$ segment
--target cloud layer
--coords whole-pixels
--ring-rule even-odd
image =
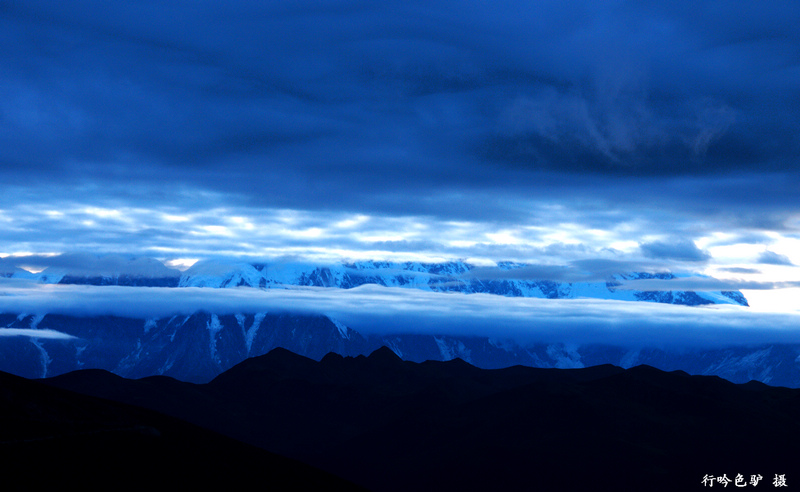
[[[795,2],[668,2],[498,2],[309,0],[286,3],[249,0],[139,3],[30,1],[0,3],[0,228],[0,255],[98,252],[143,255],[176,260],[218,256],[271,256],[516,259],[555,270],[580,261],[659,262],[662,268],[735,273],[754,281],[795,280],[800,223],[796,197],[800,184],[798,85],[800,81],[800,11]]]
[[[113,315],[141,319],[187,315],[200,310],[221,314],[280,312],[328,315],[364,334],[419,333],[485,336],[500,339],[515,339],[521,342],[600,343],[630,347],[717,347],[771,343],[800,343],[800,333],[795,329],[800,318],[797,314],[757,313],[741,307],[729,305],[704,308],[649,303],[584,299],[562,300],[505,297],[485,294],[440,293],[370,285],[351,289],[311,288],[273,289],[263,290],[247,288],[230,289],[118,287],[59,285],[43,286],[24,282],[5,280],[0,286],[0,313],[37,314],[54,313],[81,316]],[[42,331],[41,336],[52,336]]]
[[[586,1],[568,7],[556,2],[477,3],[469,7],[443,0],[435,2],[295,2],[291,6],[243,0],[222,5],[207,2],[116,5],[87,1],[66,7],[55,2],[6,3],[3,13],[3,81],[4,173],[20,186],[35,174],[40,181],[86,187],[125,184],[130,198],[143,191],[142,200],[156,198],[155,179],[176,184],[175,194],[196,188],[236,196],[239,203],[282,208],[342,210],[367,208],[384,213],[458,215],[458,209],[444,207],[450,194],[498,191],[516,197],[553,185],[562,192],[598,191],[593,181],[629,177],[627,185],[653,185],[652,176],[697,185],[720,175],[760,175],[746,201],[768,201],[762,185],[797,169],[798,140],[794,131],[799,117],[788,102],[796,98],[798,36],[795,28],[800,12],[789,3],[774,2],[755,13],[747,2],[721,3],[700,10],[676,2],[667,7],[643,4],[596,5]],[[734,205],[721,194],[738,184],[716,180],[704,199]],[[480,206],[503,216],[510,211],[497,198]],[[430,200],[394,200],[409,194]]]

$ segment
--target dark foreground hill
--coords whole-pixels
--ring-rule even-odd
[[[78,487],[82,490],[129,490],[139,486],[144,490],[182,490],[218,488],[222,490],[243,490],[257,481],[264,489],[301,491],[318,490],[363,490],[355,485],[305,464],[269,452],[150,410],[79,394],[0,372],[0,468],[6,490],[39,490]]]
[[[477,490],[702,490],[705,477],[722,477],[752,488],[751,478],[761,476],[758,488],[773,488],[774,477],[782,475],[790,487],[800,483],[800,390],[770,387],[759,383],[737,385],[716,377],[703,377],[639,366],[626,370],[610,365],[579,369],[539,369],[519,366],[495,370],[479,369],[462,361],[416,363],[403,361],[385,347],[368,356],[346,357],[330,354],[318,362],[281,349],[243,362],[203,386],[161,377],[127,380],[104,371],[81,371],[46,380],[46,384],[160,411],[255,446],[303,461],[375,491]],[[182,474],[215,475],[221,468],[214,462],[229,454],[246,470],[260,451],[235,445],[218,437],[219,441],[176,439],[180,450],[154,455],[149,466],[163,466],[179,453],[194,452]],[[143,423],[136,432],[108,434],[108,442],[142,439],[155,424]],[[80,413],[92,426],[116,415],[113,404],[105,402],[104,412]],[[40,407],[61,418],[68,409],[45,401]],[[724,488],[724,482],[714,481],[714,488]]]

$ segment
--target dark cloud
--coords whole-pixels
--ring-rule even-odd
[[[482,280],[500,280],[504,279],[527,280],[541,280],[572,283],[577,282],[597,282],[602,283],[610,280],[619,274],[642,273],[658,273],[666,270],[664,263],[640,261],[627,261],[593,258],[594,259],[575,260],[565,264],[534,264],[504,263],[496,267],[477,267],[471,270],[465,275],[469,278],[476,278]]]
[[[726,272],[744,274],[760,274],[761,272],[760,270],[752,268],[740,267],[729,267],[719,269]]]
[[[478,267],[471,270],[466,274],[467,278],[474,278],[480,280],[498,280],[509,279],[532,280],[575,281],[581,277],[585,282],[585,277],[566,266],[558,265],[514,265],[510,268],[506,267]]]
[[[713,238],[710,242],[711,245],[716,246],[724,246],[744,244],[767,244],[771,243],[773,239],[769,235],[759,231],[748,231],[741,233],[728,233],[723,237]]]
[[[592,278],[603,281],[610,279],[614,275],[632,273],[662,273],[668,271],[668,264],[663,262],[631,261],[627,261],[603,259],[587,259],[572,261],[572,266],[586,273]]]
[[[758,263],[763,264],[777,265],[790,266],[794,266],[790,259],[786,256],[768,250],[761,253],[758,258]]]
[[[789,289],[800,288],[800,281],[778,281],[774,282],[766,281],[730,280],[723,280],[707,277],[680,277],[672,279],[645,279],[625,280],[621,281],[620,289],[643,291],[720,291],[755,290]]]
[[[702,262],[711,258],[708,253],[699,249],[693,241],[684,239],[675,239],[668,241],[656,241],[638,245],[645,257],[656,259],[676,260],[692,262]]]
[[[798,234],[796,195],[800,188],[799,83],[800,10],[793,2],[645,2],[602,4],[595,2],[457,2],[452,0],[387,2],[301,0],[294,2],[117,2],[0,2],[0,228],[0,253],[123,252],[167,258],[348,252],[513,259],[551,268],[527,273],[595,278],[607,272],[602,260],[650,272],[714,260],[689,240],[654,242],[649,237],[702,238],[723,230],[730,235],[702,243],[709,249],[730,242],[771,245],[775,234]],[[370,217],[355,227],[335,226],[355,215]]]
[[[59,179],[69,176],[75,165],[91,172],[92,179],[124,177],[150,181],[152,173],[174,174],[183,181],[225,192],[237,191],[243,176],[267,189],[312,181],[350,193],[368,185],[370,194],[455,185],[479,190],[494,183],[480,179],[486,164],[513,174],[516,169],[620,176],[681,176],[741,170],[796,170],[798,116],[785,101],[796,97],[789,76],[798,60],[796,22],[800,13],[779,4],[764,6],[754,22],[742,22],[753,10],[743,4],[714,9],[656,8],[642,4],[598,7],[590,2],[575,5],[510,3],[504,8],[479,4],[469,7],[446,1],[427,3],[301,2],[289,8],[259,2],[127,4],[84,3],[67,8],[55,2],[11,3],[3,14],[4,130],[4,165],[25,176],[31,164]],[[324,208],[322,192],[305,194],[307,208]],[[411,184],[391,178],[424,169]],[[274,205],[294,189],[265,200]]]
[[[428,252],[433,252],[440,251],[445,247],[440,243],[428,240],[411,241],[405,240],[399,240],[395,241],[379,241],[371,242],[366,245],[367,248],[375,250],[401,252],[409,251]]]

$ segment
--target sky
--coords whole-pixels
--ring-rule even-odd
[[[598,277],[613,268],[691,273],[695,285],[707,276],[745,293],[754,310],[800,310],[800,199],[800,8],[795,1],[622,2],[349,0],[68,2],[0,0],[0,256],[5,264],[40,269],[85,254],[142,256],[184,269],[198,259],[300,257],[321,261],[362,258],[423,261],[463,258],[482,266],[505,260],[525,262],[556,277]]]

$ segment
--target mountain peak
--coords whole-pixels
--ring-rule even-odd
[[[368,360],[375,362],[389,362],[391,363],[402,362],[402,358],[399,357],[396,353],[386,346],[383,346],[372,352],[368,357]]]
[[[314,360],[281,347],[277,347],[263,355],[249,358],[237,364],[230,369],[220,374],[212,380],[212,383],[224,385],[237,378],[245,378],[245,373],[264,381],[269,378],[281,379],[291,374],[307,374],[314,371],[317,364]]]

